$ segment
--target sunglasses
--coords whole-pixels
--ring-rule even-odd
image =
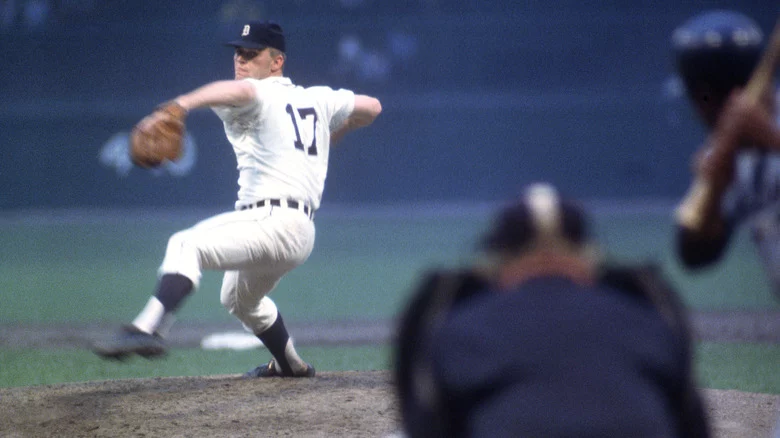
[[[236,47],[235,50],[235,56],[242,58],[247,61],[250,61],[259,55],[263,51],[261,50],[241,48],[243,47]]]

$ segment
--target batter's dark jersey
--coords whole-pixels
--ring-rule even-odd
[[[690,385],[690,356],[686,340],[675,333],[649,301],[606,286],[583,287],[562,277],[533,279],[510,292],[496,291],[478,295],[467,303],[454,308],[433,336],[431,371],[437,388],[435,418],[418,418],[416,436],[533,437],[599,437],[622,436],[643,437],[708,436],[702,411],[694,413],[698,418],[683,418]],[[426,434],[424,425],[430,425],[433,434]]]

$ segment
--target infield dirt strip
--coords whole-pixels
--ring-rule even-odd
[[[0,389],[0,437],[176,437],[255,437],[276,436],[299,437],[388,437],[398,431],[398,415],[389,371],[324,372],[312,379],[281,379],[243,380],[239,375],[121,380],[20,388]],[[704,390],[716,437],[751,438],[771,436],[780,403],[780,396],[715,390]]]
[[[286,436],[291,437],[388,437],[398,431],[398,413],[390,373],[386,371],[346,371],[342,372],[320,372],[314,379],[276,379],[244,380],[237,375],[135,379],[10,388],[0,388],[0,437],[234,437]],[[780,395],[761,394],[709,389],[703,392],[716,437],[771,437],[780,413]],[[698,338],[706,340],[780,342],[780,313],[695,314],[692,322]],[[346,322],[333,324],[291,325],[291,332],[298,334],[297,343],[313,344],[387,343],[393,326],[386,322]],[[40,348],[68,343],[77,347],[106,328],[101,326],[57,327],[31,326],[22,327],[0,326],[0,346]],[[180,346],[191,346],[205,334],[222,329],[235,330],[234,326],[180,324],[170,342]]]

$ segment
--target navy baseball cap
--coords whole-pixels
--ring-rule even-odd
[[[280,25],[271,21],[251,21],[242,26],[240,39],[231,41],[224,44],[228,46],[252,49],[262,49],[269,47],[285,52],[285,37]]]
[[[536,183],[527,187],[521,198],[502,209],[494,220],[493,226],[483,238],[480,245],[481,249],[490,252],[521,252],[535,247],[535,245],[562,244],[568,247],[578,248],[588,246],[590,239],[589,220],[583,208],[573,200],[561,197],[557,190],[551,185],[546,183]]]

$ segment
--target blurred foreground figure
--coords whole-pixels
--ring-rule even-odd
[[[545,183],[530,186],[520,200],[502,210],[482,243],[487,262],[482,266],[456,271],[437,271],[425,276],[401,317],[396,340],[395,374],[405,433],[411,437],[628,437],[709,437],[700,397],[693,383],[689,332],[682,305],[653,266],[600,268],[588,237],[588,224],[583,210],[574,202],[560,198],[556,190]]]
[[[748,83],[760,59],[765,38],[761,29],[752,19],[734,11],[714,10],[698,14],[679,26],[671,36],[676,66],[690,101],[708,131],[706,141],[693,157],[694,176],[698,180],[707,180],[712,188],[699,210],[703,222],[694,226],[678,216],[677,252],[685,267],[696,269],[714,265],[725,253],[737,229],[742,226],[750,227],[751,236],[770,281],[770,285],[776,297],[780,299],[780,153],[780,130],[777,123],[775,85],[770,81],[757,100],[743,89]]]

